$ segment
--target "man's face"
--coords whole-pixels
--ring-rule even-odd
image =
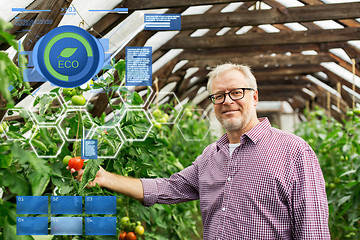
[[[257,120],[255,107],[258,101],[258,95],[257,91],[245,90],[245,95],[243,99],[233,101],[227,94],[223,104],[214,104],[214,111],[216,116],[219,121],[227,131],[236,131],[249,130],[247,128],[251,122]],[[230,70],[219,75],[217,78],[213,79],[212,86],[212,94],[219,93],[227,93],[232,90],[238,88],[243,88],[250,87],[244,75],[240,71],[233,69],[235,70]]]

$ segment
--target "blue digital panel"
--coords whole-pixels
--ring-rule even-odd
[[[51,235],[82,235],[82,217],[51,217]]]
[[[16,209],[17,214],[48,214],[48,197],[46,196],[18,196],[16,197],[16,201],[17,211]]]
[[[85,214],[116,214],[116,196],[86,196],[85,199]]]
[[[152,86],[152,47],[126,47],[126,72],[125,70],[126,76],[126,86]]]
[[[147,30],[181,30],[181,15],[179,14],[145,14],[144,17],[144,21],[145,25],[144,29]]]
[[[116,235],[116,217],[85,217],[85,235]]]
[[[17,217],[17,222],[16,227],[17,231],[16,235],[48,235],[48,217]]]
[[[51,214],[82,214],[82,197],[80,196],[52,196],[51,199]]]
[[[98,151],[97,153],[98,148],[98,144],[97,139],[82,139],[81,142],[81,158],[84,159],[97,159],[98,157]]]

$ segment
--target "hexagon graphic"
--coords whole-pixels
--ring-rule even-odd
[[[60,130],[55,126],[38,126],[29,141],[31,147],[35,153],[39,158],[56,158],[60,153],[65,143],[64,139],[63,138],[60,133]]]
[[[151,87],[149,86],[138,87],[132,86],[127,86],[125,85],[125,81],[123,81],[120,85],[117,91],[123,103],[125,103],[128,108],[143,108],[147,103],[150,98],[153,91]]]
[[[206,115],[204,110],[202,109],[190,109],[186,108],[183,112],[176,125],[182,135],[186,141],[203,141],[209,132],[210,128],[210,122],[207,115]]]
[[[123,135],[124,139],[128,141],[144,141],[149,133],[153,125],[149,117],[145,111],[146,110],[140,109],[127,109],[126,112],[120,122],[118,126],[120,131]]]
[[[25,140],[30,138],[33,132],[35,131],[36,125],[30,114],[26,109],[20,108],[13,108],[7,110],[1,122],[2,122],[2,128],[3,132],[2,132],[7,139],[11,141]]]
[[[166,124],[174,124],[176,121],[180,113],[183,108],[182,105],[175,94],[176,93],[170,92],[159,92],[155,93],[151,101],[150,107],[148,111],[152,117],[155,123]],[[170,100],[168,104],[167,102]]]
[[[74,141],[79,141],[82,139],[86,139],[89,135],[91,130],[96,126],[92,119],[88,113],[85,109],[67,109],[65,113],[58,123],[59,128],[67,141],[73,142]]]
[[[63,106],[62,102],[56,93],[43,93],[39,94],[36,94],[32,99],[30,103],[27,108],[32,115],[36,123],[40,125],[56,125],[60,119],[65,110]]]
[[[98,145],[97,154],[98,152],[98,158],[115,158],[119,152],[124,142],[123,141],[120,133],[116,127],[114,126],[97,126],[91,133],[89,137],[89,139],[97,139]]]

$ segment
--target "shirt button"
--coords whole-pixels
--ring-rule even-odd
[[[231,177],[227,177],[229,178],[226,180],[231,181]]]
[[[222,211],[225,211],[227,209],[224,207],[223,206]]]

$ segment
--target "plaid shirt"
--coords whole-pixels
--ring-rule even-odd
[[[301,138],[271,127],[270,122],[266,118],[242,136],[240,146],[235,149],[231,157],[229,153],[229,141],[226,133],[218,141],[208,146],[192,165],[166,179],[141,179],[144,187],[144,206],[150,206],[156,203],[170,204],[199,199],[204,229],[204,240],[242,240],[247,239],[251,240],[280,239],[330,239],[328,227],[328,206],[323,175],[316,156],[310,146]]]

